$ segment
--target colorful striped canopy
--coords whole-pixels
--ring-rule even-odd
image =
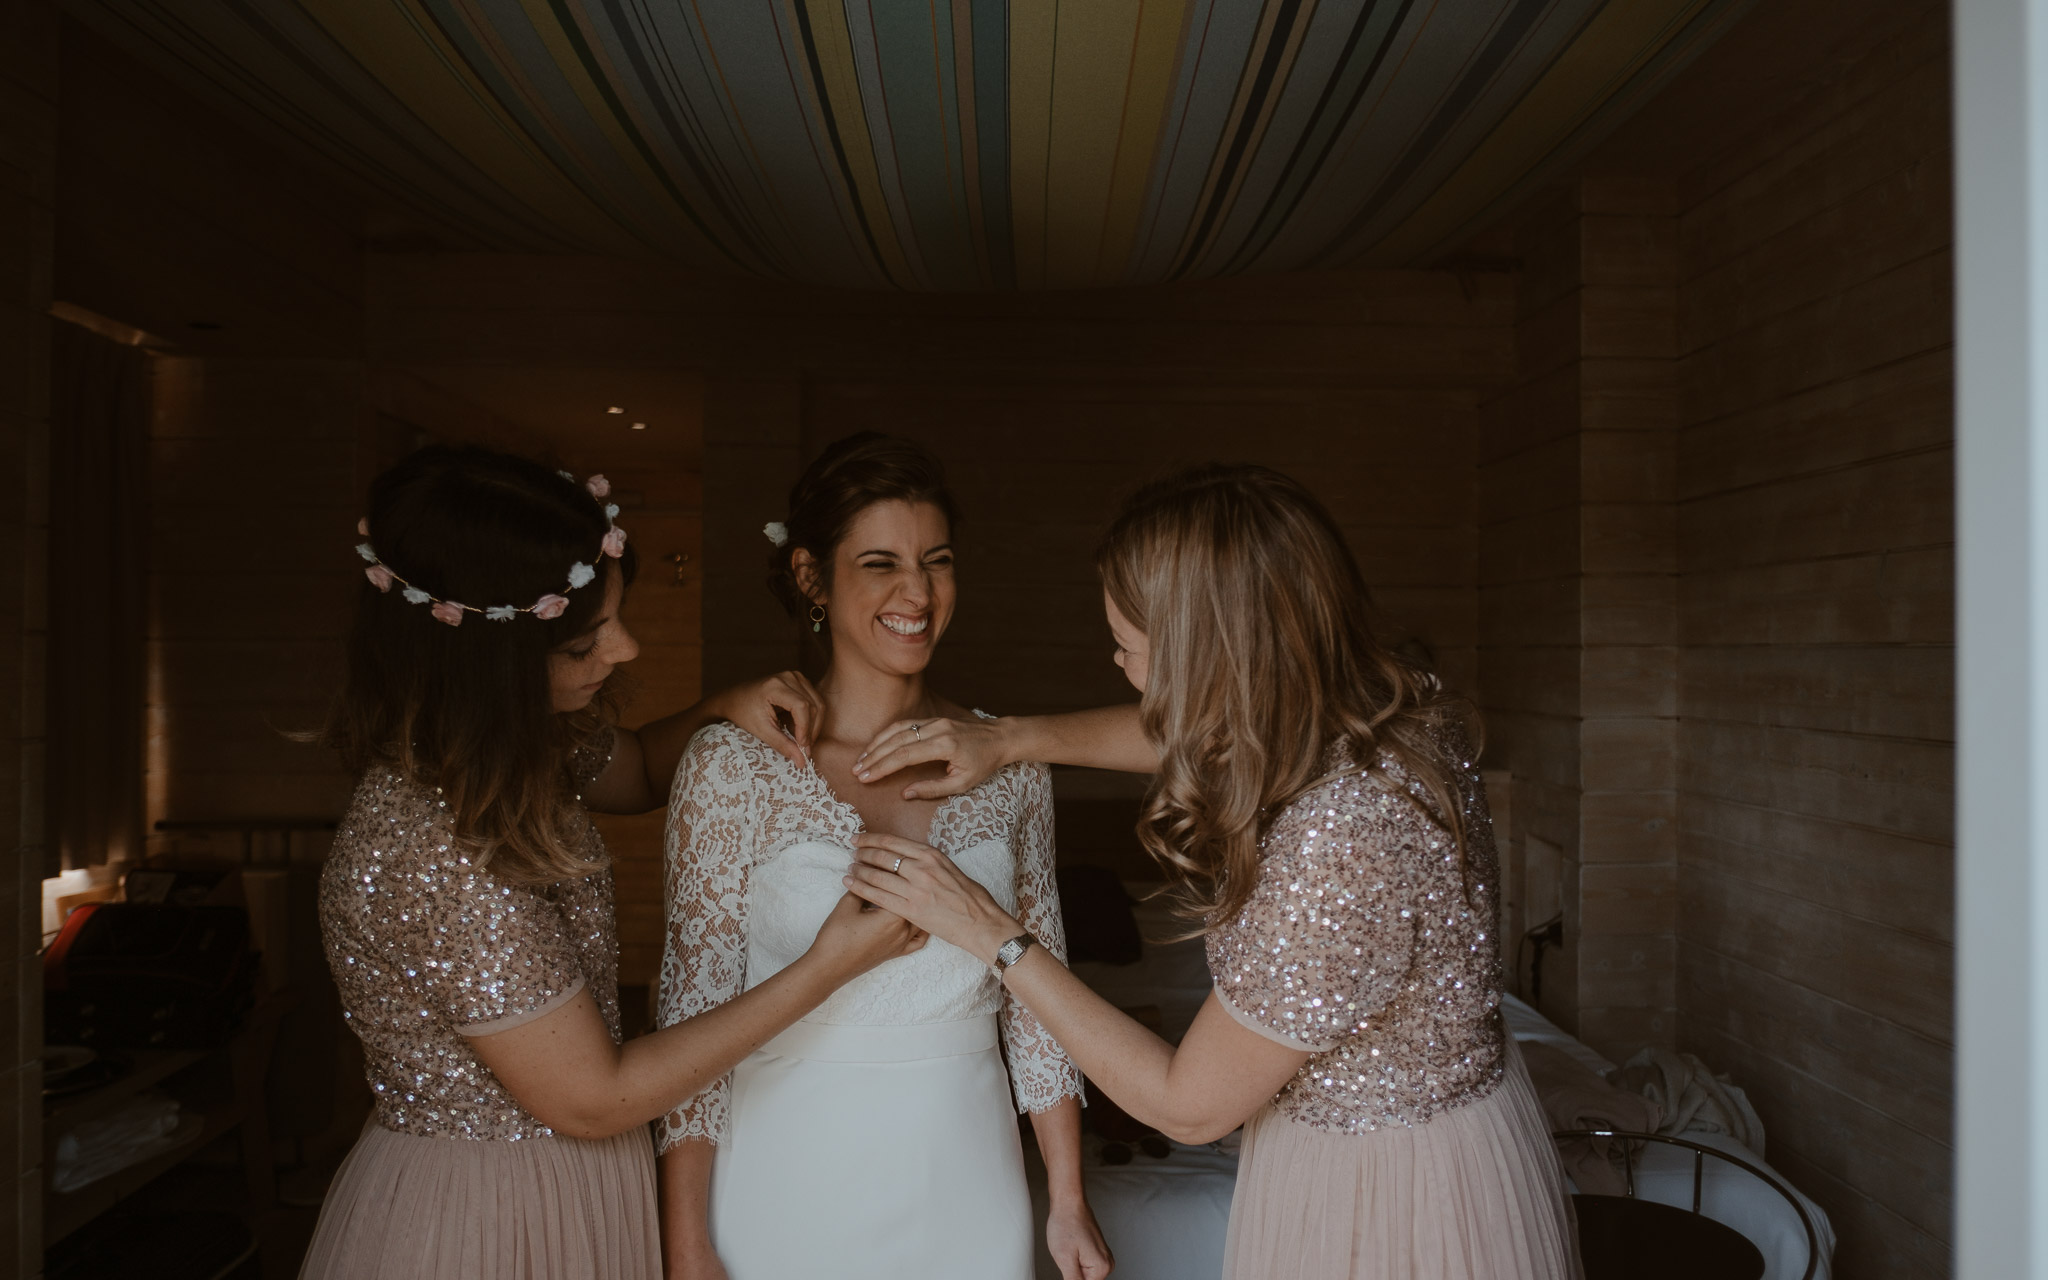
[[[1232,273],[1423,262],[1470,235],[1492,213],[1585,149],[1600,130],[1729,21],[1735,0],[76,0],[74,11],[145,56],[331,154],[406,204],[490,248],[661,256],[821,285],[922,290],[1039,289],[1141,284]]]

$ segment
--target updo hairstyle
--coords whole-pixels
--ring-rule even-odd
[[[376,477],[367,499],[369,538],[383,564],[434,597],[477,605],[527,604],[551,592],[567,596],[567,608],[552,620],[524,612],[502,622],[471,613],[451,627],[401,593],[361,581],[348,647],[346,681],[330,713],[324,736],[353,772],[389,767],[445,793],[457,835],[504,877],[520,882],[551,882],[591,871],[564,841],[574,802],[569,766],[573,751],[599,745],[614,719],[617,674],[584,711],[554,713],[548,663],[553,650],[593,629],[615,572],[629,585],[637,562],[630,542],[616,561],[602,552],[609,525],[602,503],[581,484],[536,461],[479,447],[428,446]],[[596,567],[598,574],[581,588],[566,587],[571,565]]]
[[[876,432],[861,432],[834,441],[807,467],[790,491],[785,522],[789,540],[771,551],[767,585],[793,619],[798,620],[800,635],[830,654],[830,627],[812,632],[811,613],[815,601],[805,592],[794,568],[795,551],[802,548],[814,558],[820,591],[830,593],[835,553],[860,515],[873,505],[891,500],[935,505],[945,517],[950,529],[957,527],[956,509],[939,460],[915,441]]]

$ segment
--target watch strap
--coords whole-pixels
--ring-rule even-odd
[[[1032,945],[1039,945],[1034,936],[1027,932],[1014,937],[1002,945],[996,954],[997,968],[1007,969],[1019,961]]]

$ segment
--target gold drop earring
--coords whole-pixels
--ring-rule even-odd
[[[826,617],[826,613],[822,605],[814,604],[810,612],[810,618],[812,622],[812,629],[814,633],[819,633],[822,628],[822,624]]]

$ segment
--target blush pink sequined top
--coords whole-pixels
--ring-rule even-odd
[[[1415,1124],[1489,1094],[1502,1078],[1506,1052],[1500,1007],[1503,985],[1497,938],[1497,858],[1481,779],[1461,736],[1450,739],[1460,764],[1454,775],[1467,842],[1463,868],[1450,832],[1434,818],[1426,790],[1385,753],[1370,769],[1352,765],[1298,797],[1273,820],[1264,835],[1259,882],[1244,910],[1206,939],[1211,972],[1225,1009],[1253,1031],[1316,1053],[1275,1097],[1273,1106],[1289,1119],[1330,1132],[1354,1133]]]
[[[438,791],[391,770],[372,770],[360,781],[323,871],[319,905],[324,943],[346,1018],[362,1043],[378,1123],[388,1130],[428,1137],[514,1141],[554,1134],[518,1104],[474,1055],[469,1037],[505,1030],[555,1010],[588,986],[616,1043],[620,1037],[613,879],[602,837],[579,806],[572,835],[584,857],[605,867],[586,877],[538,887],[511,884],[481,865],[454,837],[451,812]],[[609,760],[609,740],[596,751],[578,752],[574,771],[580,783],[595,777]]]

